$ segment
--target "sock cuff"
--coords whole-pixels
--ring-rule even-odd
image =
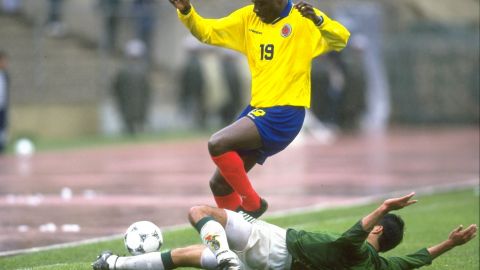
[[[229,151],[222,154],[215,156],[211,156],[212,160],[217,164],[219,162],[221,162],[226,159],[230,161],[233,159],[234,160],[236,159],[242,161],[243,163],[243,161],[240,156],[236,151]]]
[[[169,251],[163,252],[161,253],[161,257],[163,265],[165,270],[170,270],[175,268],[172,258],[171,254],[171,250],[167,250]]]
[[[210,216],[207,216],[198,221],[195,225],[195,229],[200,233],[202,228],[207,222],[211,221],[215,221],[215,219],[214,218]]]

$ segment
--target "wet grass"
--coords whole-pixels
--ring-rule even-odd
[[[445,239],[451,230],[460,224],[467,225],[474,223],[479,224],[479,200],[478,189],[469,189],[429,195],[417,195],[418,203],[397,213],[406,221],[406,234],[403,243],[393,251],[389,252],[385,256],[403,255],[435,244]],[[100,251],[108,249],[118,254],[126,254],[122,239],[118,238],[113,240],[67,248],[56,249],[28,254],[0,258],[0,269],[70,270],[91,269],[90,264]],[[268,221],[281,226],[316,231],[343,232],[378,205],[370,204],[361,206],[338,208],[287,215],[273,218],[267,218]],[[448,270],[455,269],[474,270],[479,269],[479,241],[478,237],[467,244],[454,249],[435,260],[432,265],[424,269]],[[196,231],[188,227],[163,232],[165,243],[161,250],[170,249],[176,247],[200,243]]]

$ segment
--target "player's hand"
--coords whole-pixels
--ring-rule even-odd
[[[465,229],[464,230],[462,225],[461,225],[452,231],[449,235],[448,239],[452,244],[453,246],[457,246],[462,245],[468,242],[475,237],[477,232],[478,228],[476,224],[471,225]]]
[[[186,15],[190,11],[191,7],[190,1],[188,0],[169,0],[172,5],[179,10],[182,14]]]
[[[415,191],[405,196],[397,198],[386,199],[382,205],[386,212],[390,212],[389,211],[401,209],[417,202],[417,200],[411,200],[411,198],[415,195]]]
[[[307,3],[303,1],[298,2],[300,3],[295,4],[295,6],[294,6],[302,15],[302,16],[307,18],[313,21],[316,25],[320,25],[323,21],[323,18],[317,15],[316,14],[311,4]]]

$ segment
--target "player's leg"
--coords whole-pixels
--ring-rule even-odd
[[[291,265],[291,258],[286,247],[286,230],[274,225],[261,221],[255,219],[248,215],[238,213],[228,210],[215,208],[208,206],[198,206],[191,209],[189,215],[189,220],[200,232],[205,245],[212,249],[212,247],[223,248],[227,248],[235,253],[234,255],[239,257],[241,264],[249,269],[288,269],[287,266]],[[214,239],[219,243],[212,243],[204,239]],[[225,241],[224,236],[217,236],[224,234],[227,238]],[[218,250],[213,252],[218,254]]]
[[[228,210],[218,208],[209,206],[195,206],[190,209],[189,216],[189,220],[192,225],[198,229],[205,222],[202,222],[205,218],[212,219],[220,225],[227,236],[228,246],[234,250],[243,251],[247,245],[252,229],[252,223],[255,219],[250,216],[244,214],[244,215]]]
[[[180,267],[193,267],[205,269],[216,269],[218,265],[217,261],[214,254],[207,248],[203,245],[196,245],[185,248],[179,248],[172,250],[171,254],[172,262],[175,268]]]
[[[210,181],[210,188],[214,196],[217,206],[221,208],[232,210],[236,210],[240,207],[242,203],[242,199],[239,193],[236,192],[225,179],[217,168],[214,173]],[[253,155],[243,155],[241,157],[243,161],[245,171],[248,172],[254,167],[256,163],[257,157]]]
[[[231,151],[241,149],[247,150],[252,149],[257,149],[262,146],[262,142],[261,137],[257,129],[255,124],[252,120],[247,117],[242,117],[230,125],[213,134],[210,139],[208,143],[208,147],[209,151],[212,156],[217,156],[225,153]]]
[[[239,243],[242,244],[247,243],[250,232],[247,228],[244,234],[244,241],[236,241],[232,242],[231,239],[227,238],[227,233],[225,228],[228,227],[229,222],[227,212],[234,213],[230,211],[218,208],[207,206],[195,206],[190,209],[189,216],[189,220],[199,233],[204,244],[214,254],[217,261],[220,266],[227,266],[227,269],[239,269],[240,263],[237,256],[230,248],[230,244],[237,247]]]
[[[223,178],[242,198],[242,206],[248,211],[253,211],[258,210],[261,206],[260,197],[253,188],[247,174],[244,162],[236,150],[246,150],[257,149],[262,146],[262,140],[254,122],[250,119],[246,117],[242,117],[232,124],[212,135],[208,143],[208,148],[213,160],[217,166],[220,173]],[[213,180],[214,189],[217,189],[216,184],[220,184],[215,182],[222,182],[217,179]],[[246,165],[254,167],[250,163]]]
[[[219,227],[223,228],[222,233],[224,232],[227,238],[227,243],[220,243],[226,246],[238,256],[242,265],[251,269],[289,269],[292,258],[288,251],[286,244],[286,230],[275,225],[263,221],[257,220],[246,214],[242,214],[228,210],[215,208],[208,206],[198,206],[191,209],[189,215],[190,222],[198,228],[205,218],[211,218],[216,222]],[[200,229],[208,232],[209,228],[204,227]]]
[[[140,255],[123,257],[115,255],[110,252],[103,252],[92,265],[94,270],[143,270],[147,269],[166,270],[175,269],[181,267],[193,267],[205,269],[216,269],[217,265],[218,265],[215,257],[208,248],[203,245],[194,245],[186,247],[173,249],[173,250],[160,253],[161,252],[153,252]]]

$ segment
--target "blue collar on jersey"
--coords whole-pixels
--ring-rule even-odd
[[[282,11],[279,17],[272,22],[271,24],[274,24],[284,18],[288,16],[293,6],[293,2],[292,0],[288,0],[288,2],[286,6]]]

